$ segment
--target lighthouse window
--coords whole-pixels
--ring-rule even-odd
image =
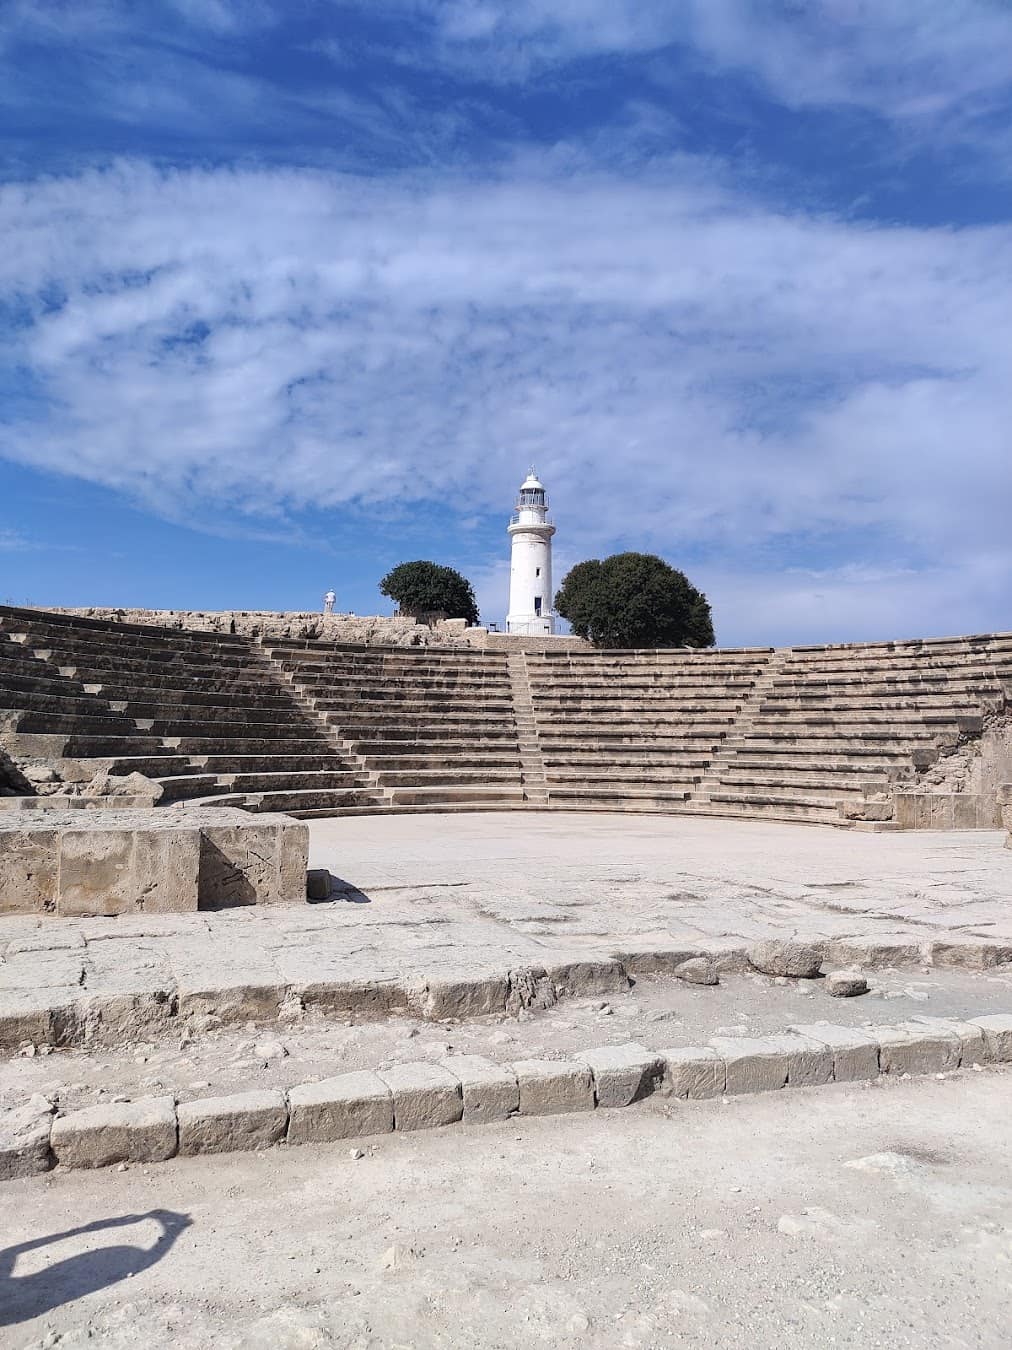
[[[539,595],[534,598],[534,611],[536,616],[540,616],[542,609],[542,599]]]
[[[537,569],[536,567],[536,577],[540,577],[541,573],[541,570],[539,566]]]

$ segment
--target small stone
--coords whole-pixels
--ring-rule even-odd
[[[675,977],[684,981],[698,985],[709,986],[717,985],[719,981],[716,965],[709,957],[696,957],[688,960],[675,967],[674,972]]]
[[[265,1040],[254,1045],[253,1053],[256,1058],[263,1061],[275,1061],[287,1057],[289,1052],[284,1044],[276,1040]]]
[[[307,870],[306,893],[308,900],[317,902],[327,900],[330,896],[333,884],[331,874],[328,869],[311,869]]]
[[[365,1154],[363,1150],[359,1148],[353,1148],[349,1154],[350,1158],[354,1160],[359,1160],[364,1158]]]
[[[771,976],[799,978],[816,978],[820,972],[824,955],[822,945],[792,940],[785,941],[770,939],[755,944],[747,953],[748,961],[754,969]]]
[[[826,990],[829,995],[840,998],[859,996],[867,993],[869,986],[866,978],[858,972],[852,971],[833,971],[826,976]]]

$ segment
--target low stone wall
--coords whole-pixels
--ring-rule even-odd
[[[503,1063],[468,1054],[344,1073],[278,1090],[259,1089],[178,1103],[172,1094],[101,1103],[57,1115],[55,1100],[39,1094],[0,1114],[0,1181],[39,1175],[57,1164],[68,1169],[162,1162],[176,1156],[263,1149],[282,1142],[291,1145],[351,1141],[397,1132],[508,1121],[513,1118],[625,1109],[658,1092],[675,1104],[754,1093],[876,1080],[881,1076],[939,1075],[1012,1063],[1012,1016],[991,1014],[958,1020],[922,1017],[902,1023],[861,1028],[824,1022],[791,1026],[785,1033],[757,1037],[717,1036],[704,1046],[652,1049],[637,1043],[593,1047],[566,1059],[529,1059]]]
[[[29,913],[76,916],[182,912],[242,905],[305,902],[309,827],[281,814],[254,815],[232,808],[173,810],[121,810],[84,812],[57,809],[0,817],[0,913]]]
[[[351,613],[327,615],[317,612],[230,611],[186,611],[107,607],[46,607],[44,612],[119,623],[151,626],[179,631],[216,632],[275,641],[298,640],[411,647],[435,646],[494,651],[536,651],[591,647],[584,639],[566,635],[555,637],[490,632],[484,627],[468,627],[464,619],[441,620],[430,626],[407,616],[362,616]]]
[[[1001,815],[997,796],[965,792],[939,792],[917,793],[897,792],[894,798],[894,828],[905,830],[948,830],[1001,829]]]

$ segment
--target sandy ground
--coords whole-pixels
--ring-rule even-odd
[[[853,1000],[829,997],[824,981],[776,980],[760,975],[723,974],[719,987],[691,986],[671,977],[641,976],[629,992],[562,1001],[551,1009],[434,1023],[399,1016],[363,1022],[312,1015],[291,1025],[243,1026],[179,1034],[171,1039],[129,1041],[115,1049],[78,1049],[0,1060],[0,1108],[17,1105],[36,1091],[58,1098],[63,1113],[99,1101],[171,1092],[181,1101],[262,1087],[286,1087],[358,1068],[381,1068],[397,1062],[440,1059],[458,1054],[481,1054],[497,1061],[561,1056],[603,1045],[635,1041],[655,1050],[707,1043],[714,1034],[753,1035],[781,1031],[792,1024],[824,1020],[856,1026],[897,1022],[917,1015],[966,1017],[994,1013],[1012,1013],[1012,969],[979,973],[932,969],[869,972],[870,994]]]
[[[356,1160],[348,1144],[179,1161],[118,1172],[56,1174],[5,1186],[0,1260],[0,1343],[5,1347],[143,1347],[147,1350],[403,1350],[430,1347],[730,1347],[1007,1347],[1012,1255],[1012,1072],[991,1070],[952,1078],[846,1085],[693,1104],[650,1102],[624,1111],[383,1138]]]

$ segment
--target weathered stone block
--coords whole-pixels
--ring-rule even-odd
[[[722,1095],[725,1090],[726,1077],[724,1061],[711,1047],[689,1047],[661,1051],[665,1066],[665,1081],[675,1097],[690,1099],[706,1099]]]
[[[992,1062],[1012,1062],[1012,1015],[998,1014],[969,1019],[974,1024],[981,1028],[984,1034],[987,1057]]]
[[[10,824],[0,828],[0,913],[53,913],[56,909],[58,890],[58,832],[53,829],[17,828]]]
[[[782,1089],[787,1083],[790,1059],[784,1049],[771,1038],[729,1038],[719,1037],[712,1040],[711,1045],[724,1062],[726,1075],[725,1090],[729,1095]]]
[[[824,956],[824,948],[822,944],[801,942],[797,940],[785,940],[769,939],[756,944],[748,950],[748,960],[754,969],[772,976],[802,978],[813,978],[819,975]]]
[[[960,1044],[960,1065],[966,1067],[985,1063],[989,1058],[986,1040],[983,1029],[975,1023],[958,1019],[941,1018],[924,1015],[917,1015],[909,1019],[908,1026],[922,1026],[929,1030],[933,1029],[956,1036]]]
[[[177,1108],[179,1135],[179,1154],[186,1155],[267,1148],[285,1136],[288,1120],[288,1109],[283,1092],[270,1090],[255,1090],[227,1096],[182,1103]]]
[[[826,1045],[831,1051],[833,1063],[833,1078],[839,1082],[877,1078],[879,1071],[879,1044],[876,1038],[863,1030],[825,1022],[789,1027],[789,1031]]]
[[[877,1026],[869,1029],[879,1042],[879,1061],[882,1072],[920,1074],[946,1071],[959,1067],[961,1047],[959,1038],[952,1032],[908,1022],[889,1026]]]
[[[177,1147],[177,1127],[174,1100],[170,1097],[147,1097],[134,1102],[104,1104],[84,1109],[56,1119],[52,1124],[51,1147],[60,1165],[78,1168],[97,1168],[121,1162],[152,1162],[164,1160],[174,1155]]]
[[[197,909],[197,867],[201,843],[198,829],[128,829],[102,828],[63,829],[59,843],[59,914],[69,916],[110,915],[145,912],[180,912]]]
[[[719,984],[719,978],[715,961],[708,957],[697,957],[685,961],[675,967],[672,973],[677,978],[685,982],[705,986],[713,986]]]
[[[591,1071],[587,1065],[577,1062],[534,1059],[513,1063],[519,1086],[520,1115],[556,1114],[594,1109],[595,1101]]]
[[[53,1114],[52,1104],[44,1097],[36,1095],[23,1105],[0,1111],[0,1181],[12,1180],[39,1174],[50,1169],[54,1161],[50,1146],[50,1136]]]
[[[826,957],[828,961],[848,967],[855,966],[865,969],[879,969],[919,964],[924,960],[920,942],[909,938],[857,937],[835,940],[826,945]]]
[[[578,1059],[589,1066],[593,1074],[595,1096],[598,1107],[624,1107],[652,1093],[659,1085],[664,1072],[661,1056],[634,1042],[621,1045],[600,1047],[577,1054]]]
[[[519,1089],[516,1076],[512,1069],[479,1056],[460,1055],[442,1061],[443,1066],[461,1083],[463,1109],[462,1118],[465,1123],[481,1123],[508,1118],[519,1110]]]
[[[505,1009],[508,991],[507,975],[491,975],[483,971],[450,971],[424,975],[424,992],[420,991],[419,1012],[428,1019],[463,1018],[501,1012]]]
[[[288,1142],[294,1144],[331,1141],[391,1132],[394,1128],[393,1101],[390,1089],[377,1074],[368,1070],[339,1075],[321,1082],[303,1084],[288,1090],[289,1109]]]
[[[578,957],[570,960],[558,961],[547,967],[547,976],[552,982],[559,994],[575,997],[598,993],[627,991],[630,986],[629,977],[621,961],[601,958]]]
[[[454,1074],[440,1065],[426,1062],[416,1062],[396,1065],[382,1071],[378,1075],[390,1090],[393,1098],[394,1126],[396,1130],[412,1130],[432,1128],[461,1121],[463,1110],[461,1084]]]
[[[858,971],[839,970],[830,972],[826,976],[825,985],[826,991],[830,996],[840,998],[856,997],[867,993],[869,987],[866,977]]]

